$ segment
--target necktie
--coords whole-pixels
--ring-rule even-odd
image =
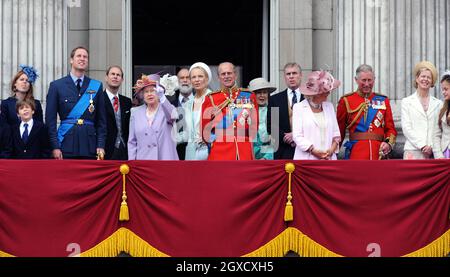
[[[292,91],[293,95],[292,100],[291,108],[293,108],[294,104],[297,103],[298,99],[297,101],[297,96],[295,91]]]
[[[81,82],[82,80],[81,79],[77,79],[76,84],[76,88],[77,86],[78,93],[80,93],[81,87]]]
[[[25,129],[22,135],[22,139],[24,142],[25,143],[27,142],[29,134],[28,131],[28,123],[25,123],[24,126]]]
[[[188,101],[188,97],[183,97],[181,104],[182,103],[183,104],[187,102]]]
[[[113,105],[115,113],[117,113],[119,108],[119,101],[117,96],[114,96],[113,98],[114,102],[113,100]]]

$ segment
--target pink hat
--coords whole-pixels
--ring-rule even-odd
[[[330,92],[340,86],[341,82],[333,77],[329,72],[323,71],[314,71],[308,75],[306,84],[302,84],[300,89],[302,94],[309,96],[317,95],[325,93]]]
[[[141,91],[146,87],[150,86],[154,86],[156,87],[159,85],[160,77],[158,74],[145,75],[143,74],[141,78],[137,80],[137,81],[134,87],[133,88],[137,93]]]

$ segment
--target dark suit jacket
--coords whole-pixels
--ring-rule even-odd
[[[70,75],[69,75],[58,80],[51,82],[47,96],[46,114],[45,117],[49,132],[51,147],[52,149],[61,149],[65,158],[95,158],[96,154],[96,148],[104,148],[106,136],[106,119],[104,95],[102,86],[101,84],[94,99],[95,111],[92,113],[87,109],[81,117],[81,119],[88,120],[94,123],[94,125],[85,124],[83,125],[74,125],[66,134],[61,144],[57,141],[57,115],[59,114],[61,121],[65,120],[80,98],[76,87]],[[81,90],[81,95],[83,95],[87,88],[91,79],[85,75]]]
[[[22,139],[20,133],[20,124],[17,124],[12,127],[12,143],[13,147],[11,157],[17,159],[46,159],[50,158],[50,142],[47,127],[42,123],[38,121],[33,121],[33,126],[29,135],[28,139],[26,144]]]
[[[179,99],[180,91],[176,90],[174,94],[175,95],[169,96],[167,97],[168,101],[176,108],[181,108],[181,103],[180,105]],[[185,160],[185,154],[186,150],[187,142],[183,143],[179,143],[177,146],[177,152],[180,160]],[[179,117],[177,121],[176,120],[177,128],[178,132],[184,131],[183,130],[182,126],[184,126],[184,110],[183,112],[179,112]]]
[[[11,131],[11,130],[10,126],[6,124],[3,120],[0,120],[0,159],[3,159],[10,158],[12,150]]]
[[[0,116],[4,122],[5,122],[11,127],[21,122],[17,115],[16,108],[17,99],[14,97],[9,97],[9,98],[1,101],[1,112]],[[34,121],[39,121],[43,123],[43,113],[41,103],[39,100],[35,100],[35,112],[33,116]]]
[[[113,106],[105,90],[104,95],[106,115],[106,125],[107,133],[105,147],[105,159],[109,160],[114,152],[115,144],[116,139],[118,130],[117,128],[115,115],[114,111]],[[120,158],[124,160],[128,160],[127,149],[127,145],[129,133],[130,111],[132,107],[132,103],[130,98],[124,96],[119,94],[119,101],[121,117],[122,138],[124,142],[125,151],[124,152],[125,156]]]
[[[291,133],[292,129],[290,124],[289,113],[289,103],[288,98],[287,89],[279,93],[273,95],[269,97],[267,122],[268,120],[268,131],[271,136],[276,140],[278,147],[277,151],[274,154],[274,159],[285,159],[292,160],[295,152],[295,148],[290,145],[285,143],[283,139],[285,133]],[[279,108],[279,122],[272,122],[271,116],[272,108],[276,107]],[[278,134],[271,134],[272,130],[272,125],[278,125]],[[300,102],[305,98],[302,94]]]

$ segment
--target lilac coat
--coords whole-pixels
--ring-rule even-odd
[[[293,125],[293,138],[296,144],[294,160],[316,160],[318,159],[307,151],[315,142],[320,142],[320,130],[316,121],[316,119],[306,99],[300,103],[294,105],[292,121]],[[334,108],[332,103],[323,101],[322,106],[325,118],[327,128],[326,135],[326,145],[328,150],[330,148],[334,139],[340,141],[340,133]],[[339,151],[339,146],[331,159],[337,159],[336,155]],[[320,150],[326,150],[325,148]]]
[[[178,116],[177,116],[175,107],[167,100],[160,104],[158,110],[151,126],[148,123],[146,114],[147,104],[132,109],[131,111],[129,137],[128,140],[128,152],[129,160],[179,160],[176,148],[176,143],[172,134],[173,125]]]

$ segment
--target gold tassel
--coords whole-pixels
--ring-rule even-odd
[[[289,197],[293,198],[291,197],[293,196],[288,196],[288,203],[286,205],[285,210],[285,214],[284,218],[285,222],[288,222],[293,221],[293,208],[292,203],[290,203]]]
[[[295,170],[295,165],[292,163],[287,163],[285,166],[285,171],[289,174],[288,189],[287,203],[286,203],[284,219],[286,223],[287,222],[293,221],[293,207],[292,202],[291,202],[293,198],[292,195],[292,174]]]
[[[129,172],[130,170],[128,165],[124,164],[120,166],[120,171],[122,175],[123,179],[123,190],[121,206],[120,208],[119,221],[128,221],[129,219],[129,211],[126,200],[127,200],[126,189],[126,176]]]

